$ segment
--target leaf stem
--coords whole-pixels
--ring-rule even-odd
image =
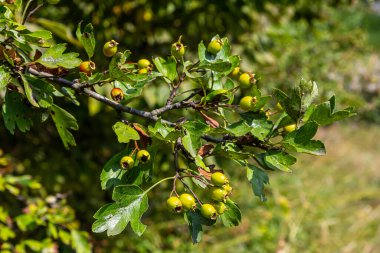
[[[168,180],[174,180],[175,178],[175,176],[171,176],[173,177],[168,177],[161,180],[157,182],[150,187],[146,190],[144,191],[144,195],[145,194],[161,183]]]

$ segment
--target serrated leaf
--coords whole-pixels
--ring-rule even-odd
[[[265,184],[269,184],[269,178],[266,172],[262,170],[254,165],[248,163],[247,168],[247,176],[248,180],[250,183],[253,191],[255,195],[259,197],[261,201],[266,201],[266,199],[264,189]]]
[[[62,141],[66,149],[69,149],[70,145],[75,147],[76,143],[75,140],[73,136],[69,130],[78,130],[78,125],[76,120],[73,115],[72,115],[65,110],[61,108],[54,104],[51,108],[51,112],[50,113],[55,124]]]
[[[310,121],[315,121],[317,124],[322,125],[327,125],[332,123],[336,121],[342,120],[346,118],[351,117],[357,115],[353,111],[352,107],[347,108],[343,110],[335,112],[335,96],[332,96],[329,101],[323,103],[316,106],[312,108],[312,112],[308,112],[310,115],[308,119]]]
[[[201,136],[209,130],[210,128],[209,126],[203,123],[199,122],[188,122],[183,125],[184,129],[186,129],[186,135],[182,137],[182,142],[186,150],[194,157],[196,156],[201,146]]]
[[[253,129],[244,121],[243,120],[234,123],[230,125],[225,129],[229,132],[238,137],[245,135],[251,131]]]
[[[5,96],[5,100],[2,109],[2,113],[5,125],[8,130],[13,134],[16,127],[22,132],[28,131],[33,124],[33,123],[30,117],[31,113],[30,109],[25,104],[22,97],[20,93],[14,92],[7,92]]]
[[[30,84],[29,83],[23,75],[21,75],[21,77],[25,93],[26,96],[30,104],[34,106],[35,107],[39,107],[38,103],[37,102],[33,96],[33,91]]]
[[[92,58],[93,54],[94,56],[94,51],[96,42],[94,37],[93,28],[92,24],[90,23],[86,25],[83,31],[83,34],[81,31],[81,23],[79,23],[79,24],[76,31],[76,35],[79,40],[83,46],[89,58]]]
[[[39,106],[43,108],[48,108],[52,106],[53,102],[53,94],[56,90],[54,86],[49,83],[45,81],[32,76],[24,76],[24,79],[28,82],[29,86],[32,90],[32,94],[34,99],[35,99]]]
[[[223,225],[227,227],[231,227],[238,226],[241,222],[241,213],[239,208],[232,200],[228,199],[227,199],[226,203],[227,209],[220,217],[221,217]]]
[[[45,67],[52,68],[62,67],[68,69],[76,68],[80,65],[81,61],[78,57],[80,55],[77,53],[65,53],[67,54],[62,53],[66,50],[66,44],[57,44],[47,49],[42,55],[36,62],[37,62],[45,66]]]
[[[122,143],[128,143],[132,140],[139,140],[140,138],[140,137],[137,131],[130,126],[122,122],[118,122],[112,127],[117,137],[119,142]]]
[[[95,213],[94,217],[96,220],[92,227],[92,232],[99,233],[106,231],[108,236],[120,234],[126,227],[130,223],[133,231],[138,235],[141,236],[146,229],[146,225],[142,224],[140,220],[142,216],[148,209],[148,199],[146,193],[140,187],[133,185],[122,185],[115,187],[112,198],[116,203],[106,205],[102,207]]]
[[[148,128],[149,133],[151,136],[163,141],[170,142],[174,141],[178,138],[179,134],[179,133],[175,128],[167,126],[163,124],[162,124],[161,120],[158,120],[155,124],[155,126],[153,127],[149,125]]]
[[[241,114],[241,115],[245,122],[250,128],[251,126],[251,134],[257,138],[262,141],[264,141],[265,137],[267,137],[269,133],[270,133],[273,126],[271,122],[267,120],[267,115],[266,117],[265,112],[259,112],[261,113],[257,113],[251,114],[253,113],[247,113]]]
[[[174,57],[172,55],[165,60],[164,58],[158,57],[154,58],[153,61],[158,71],[171,82],[172,82],[178,77],[177,68],[176,70],[177,63]]]
[[[265,164],[270,168],[276,170],[280,170],[286,172],[291,172],[290,168],[288,168],[296,162],[296,158],[284,152],[280,151],[269,151],[263,154],[262,154]]]
[[[311,140],[316,133],[318,128],[318,124],[314,122],[309,121],[299,129],[290,133],[285,136],[282,142],[284,146],[287,150],[292,151],[311,154],[316,155],[325,155],[326,153],[324,145],[321,141]]]
[[[202,237],[203,231],[202,225],[211,226],[217,222],[203,217],[198,209],[197,208],[194,212],[190,211],[185,213],[185,218],[188,224],[189,231],[192,239],[193,244],[199,243],[200,242]]]

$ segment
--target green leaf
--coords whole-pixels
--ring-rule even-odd
[[[251,127],[251,134],[257,138],[262,141],[266,138],[271,131],[273,124],[269,121],[267,119],[267,115],[266,117],[265,112],[260,112],[258,113],[247,113],[241,114],[242,117],[248,126]]]
[[[318,124],[314,122],[309,121],[299,129],[287,134],[282,141],[283,145],[287,150],[292,151],[311,154],[316,155],[325,155],[326,153],[324,145],[321,141],[311,140],[316,133],[318,128]]]
[[[3,67],[5,66],[0,66],[0,91],[3,88],[5,88],[11,80],[11,76],[9,72]]]
[[[351,117],[357,115],[354,112],[352,107],[347,108],[343,110],[335,112],[335,96],[332,96],[329,101],[323,103],[318,105],[311,109],[310,116],[308,120],[311,121],[315,121],[317,124],[322,125],[327,125],[332,123],[336,121],[342,120],[346,118]]]
[[[264,152],[263,157],[264,161],[267,166],[272,169],[276,170],[280,170],[286,172],[291,172],[289,166],[293,165],[296,161],[296,158],[284,152],[280,151],[269,151],[265,153]]]
[[[269,184],[269,178],[266,172],[252,164],[248,164],[247,167],[247,177],[252,187],[252,189],[255,195],[259,197],[261,201],[266,201],[266,199],[264,189],[265,184]]]
[[[22,95],[16,92],[7,92],[5,97],[5,101],[2,107],[2,113],[5,125],[8,130],[13,134],[16,127],[22,132],[28,131],[33,124],[32,120],[30,118],[31,112],[29,108],[25,104],[23,100]]]
[[[89,58],[91,59],[94,54],[94,51],[96,42],[94,37],[93,28],[92,24],[90,23],[86,25],[83,31],[83,34],[81,31],[81,23],[79,23],[79,24],[76,31],[76,35],[79,40],[83,46]]]
[[[62,93],[65,97],[65,98],[75,105],[78,106],[80,105],[79,101],[77,100],[75,91],[72,89],[68,87],[61,87],[61,91]]]
[[[122,185],[115,187],[112,198],[116,203],[106,205],[102,207],[95,213],[94,217],[96,220],[92,227],[92,232],[99,233],[106,231],[108,236],[120,234],[126,227],[130,223],[133,231],[138,235],[141,236],[146,229],[146,225],[142,224],[140,220],[142,216],[148,209],[148,199],[146,193],[140,187],[133,185]]]
[[[218,72],[225,72],[229,71],[232,65],[230,62],[225,61],[221,60],[219,60],[211,62],[207,61],[201,61],[199,65],[199,68],[207,69]]]
[[[120,161],[123,156],[130,155],[131,151],[132,150],[126,149],[115,155],[107,162],[103,168],[100,178],[101,182],[101,188],[104,190],[124,183],[125,181],[127,170],[123,170],[120,165]]]
[[[112,127],[117,137],[119,142],[122,143],[129,143],[131,139],[132,140],[139,140],[140,138],[140,137],[138,133],[135,129],[128,125],[122,122],[118,122]]]
[[[241,121],[236,122],[230,125],[226,128],[227,131],[238,137],[245,135],[251,131],[252,129],[245,121],[241,120]]]
[[[241,213],[239,207],[232,201],[233,200],[227,199],[226,203],[227,209],[220,217],[221,217],[223,225],[227,227],[229,227],[238,226],[241,222]]]
[[[71,238],[73,250],[74,248],[77,253],[90,253],[92,252],[91,248],[91,244],[89,242],[88,234],[84,232],[81,232],[77,230],[71,230]]]
[[[46,50],[42,55],[36,62],[37,62],[45,66],[45,67],[52,68],[62,67],[68,69],[76,68],[77,67],[81,64],[81,60],[78,58],[79,54],[77,53],[69,53],[63,54],[63,53],[66,49],[66,44],[57,44]]]
[[[176,60],[172,55],[165,60],[164,58],[158,57],[154,58],[153,61],[158,71],[166,78],[170,81],[169,83],[174,81],[178,76],[176,65],[177,64]]]
[[[57,106],[58,105],[54,105],[51,107],[51,111],[50,113],[55,124],[62,141],[66,149],[69,149],[69,146],[75,146],[76,144],[75,140],[73,136],[69,130],[78,130],[78,125],[76,120],[73,115],[72,115],[63,109]]]
[[[200,242],[202,237],[203,231],[202,225],[211,226],[217,222],[206,218],[202,216],[198,208],[194,212],[190,211],[185,213],[185,220],[187,221],[189,230],[192,240],[193,244],[199,243]]]
[[[56,90],[54,86],[49,83],[45,81],[32,76],[29,76],[25,75],[24,78],[27,82],[32,91],[33,98],[37,101],[38,105],[42,107],[43,108],[48,108],[52,106],[53,102],[53,94]]]
[[[209,126],[201,122],[188,122],[183,125],[184,129],[186,129],[186,135],[182,137],[182,141],[183,145],[188,152],[194,157],[196,156],[198,151],[201,146],[201,136],[209,130],[210,128]]]
[[[29,83],[24,76],[25,75],[20,75],[23,83],[25,94],[30,104],[34,106],[35,107],[39,107],[38,103],[37,102],[33,96],[33,91],[30,84]]]
[[[158,120],[155,124],[155,126],[153,127],[149,125],[148,128],[149,133],[151,136],[163,141],[170,142],[174,141],[178,138],[179,134],[179,133],[175,128],[167,126],[163,124],[162,124],[161,120]]]

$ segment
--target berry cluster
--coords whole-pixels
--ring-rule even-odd
[[[211,182],[210,186],[208,189],[208,198],[211,200],[210,203],[203,203],[198,200],[199,204],[200,211],[203,217],[212,220],[216,220],[218,216],[223,214],[227,209],[225,203],[231,194],[233,188],[229,185],[229,181],[227,177],[224,173],[218,171],[213,173],[210,180]],[[169,197],[167,201],[167,205],[168,209],[174,213],[180,213],[183,211],[195,211],[198,206],[197,205],[194,197],[188,193],[184,193],[179,196],[173,196]]]
[[[133,168],[135,164],[135,160],[133,159],[134,152],[137,150],[134,150],[131,155],[127,156],[123,156],[120,161],[120,166],[122,169],[129,170]],[[139,150],[136,155],[135,159],[140,163],[145,163],[149,161],[150,159],[150,153],[146,150]]]

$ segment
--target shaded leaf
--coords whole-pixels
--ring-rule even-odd
[[[5,100],[2,109],[2,113],[5,125],[8,130],[13,134],[16,127],[22,132],[28,131],[33,124],[33,123],[30,117],[31,113],[30,109],[25,104],[23,100],[22,95],[16,92],[7,92],[5,96]]]
[[[50,113],[55,124],[62,141],[66,149],[69,149],[69,146],[75,146],[76,144],[75,140],[73,136],[70,131],[71,130],[78,130],[78,125],[76,120],[73,115],[72,115],[65,110],[61,108],[56,105],[52,105]]]
[[[248,164],[247,167],[247,177],[251,185],[253,191],[255,195],[259,197],[261,201],[266,201],[266,199],[264,189],[265,184],[269,184],[269,178],[266,172],[252,164]]]

